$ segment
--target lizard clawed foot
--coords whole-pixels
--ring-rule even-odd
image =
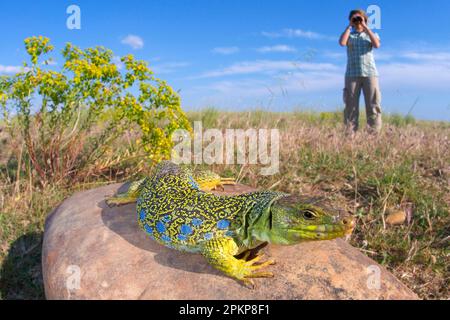
[[[255,286],[253,282],[250,278],[270,278],[275,276],[272,272],[262,271],[257,271],[263,268],[275,264],[275,260],[269,260],[261,263],[255,264],[260,261],[264,255],[260,254],[253,259],[248,261],[244,261],[250,255],[248,251],[243,258],[244,260],[239,260],[241,263],[241,265],[236,276],[237,279],[242,281],[245,285],[250,287],[254,290]]]

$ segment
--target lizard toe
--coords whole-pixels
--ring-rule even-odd
[[[252,280],[245,278],[241,279],[241,280],[245,287],[246,287],[250,289],[254,289],[256,288],[255,284]]]
[[[265,272],[254,272],[244,277],[247,278],[273,278],[274,276],[275,275],[271,272],[263,271]]]

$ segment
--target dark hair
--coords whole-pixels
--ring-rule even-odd
[[[357,14],[361,15],[364,19],[367,24],[368,20],[368,17],[365,11],[361,9],[355,9],[357,10],[352,10],[349,15],[349,20],[351,20],[353,15]]]

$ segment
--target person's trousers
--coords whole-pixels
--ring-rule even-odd
[[[380,131],[382,125],[381,112],[381,95],[379,87],[378,77],[345,77],[345,86],[343,94],[344,104],[345,102],[344,117],[345,124],[350,130],[357,131],[359,124],[359,102],[362,89],[364,95],[366,111],[367,122],[369,129],[376,132]]]

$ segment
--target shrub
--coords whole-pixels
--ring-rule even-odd
[[[51,60],[42,60],[43,56],[54,50],[48,38],[40,36],[25,39],[25,46],[31,63],[24,63],[23,71],[11,76],[1,76],[0,81],[0,105],[3,111],[3,117],[11,133],[18,132],[25,143],[26,156],[43,184],[76,175],[83,167],[99,158],[118,136],[132,126],[140,128],[141,149],[150,161],[154,162],[169,156],[172,144],[171,135],[177,128],[190,129],[190,125],[180,106],[180,98],[166,82],[154,77],[146,62],[135,59],[131,54],[120,58],[121,68],[117,65],[112,51],[102,47],[96,47],[83,50],[69,42],[61,52],[65,61],[60,71],[53,71],[49,66]]]

